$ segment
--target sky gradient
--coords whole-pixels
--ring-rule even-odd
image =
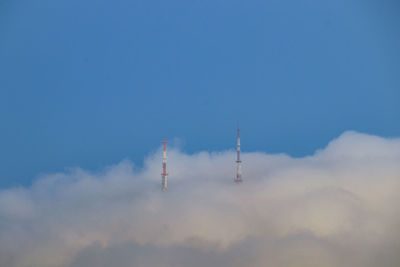
[[[121,0],[53,1],[5,0],[0,2],[0,179],[0,187],[29,184],[41,173],[61,171],[74,165],[94,171],[128,158],[140,166],[146,156],[157,150],[164,135],[187,153],[233,149],[235,145],[235,128],[238,121],[242,127],[242,150],[285,153],[297,157],[311,154],[345,131],[352,130],[388,137],[400,136],[400,22],[398,1],[359,0],[317,1],[274,0],[268,1],[207,0],[203,1],[133,1]]]

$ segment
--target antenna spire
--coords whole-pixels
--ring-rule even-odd
[[[168,176],[166,168],[167,157],[166,154],[166,146],[167,142],[165,138],[165,136],[163,142],[162,140],[163,146],[163,152],[162,169],[162,175],[161,173],[162,179],[162,189],[163,191],[167,190],[167,176]]]
[[[240,150],[240,127],[238,122],[237,133],[237,152],[236,169],[236,176],[234,180],[234,182],[239,183],[243,182],[242,181],[242,171],[241,167]]]

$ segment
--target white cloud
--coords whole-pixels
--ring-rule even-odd
[[[147,158],[144,169],[138,170],[126,160],[99,173],[92,173],[79,169],[72,169],[67,173],[51,174],[39,179],[29,188],[8,189],[0,191],[0,266],[400,266],[400,210],[397,205],[400,201],[400,139],[388,139],[348,131],[314,155],[303,158],[292,158],[286,155],[270,155],[262,153],[243,153],[243,185],[233,184],[235,151],[186,155],[175,149],[168,152],[169,191],[160,192],[161,153],[157,153]]]

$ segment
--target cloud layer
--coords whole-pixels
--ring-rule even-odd
[[[400,266],[400,143],[400,139],[388,139],[352,132],[346,132],[313,155],[305,158],[293,158],[283,154],[243,153],[243,185],[233,184],[235,152],[231,151],[188,155],[174,149],[168,152],[169,191],[160,192],[161,153],[156,153],[148,158],[143,169],[138,169],[130,162],[124,161],[99,173],[93,173],[77,168],[64,173],[51,174],[40,177],[30,188],[12,188],[0,191],[0,266]]]

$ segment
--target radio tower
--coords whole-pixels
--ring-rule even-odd
[[[242,181],[242,172],[241,168],[240,151],[240,128],[238,124],[237,133],[237,158],[236,162],[237,166],[236,171],[236,176],[234,180],[234,182],[239,183],[243,182]]]
[[[166,163],[167,159],[166,152],[166,146],[167,140],[166,142],[165,136],[163,142],[162,140],[163,146],[163,152],[162,169],[162,175],[161,173],[162,179],[162,189],[163,191],[167,190],[167,177],[168,175],[166,169]]]

